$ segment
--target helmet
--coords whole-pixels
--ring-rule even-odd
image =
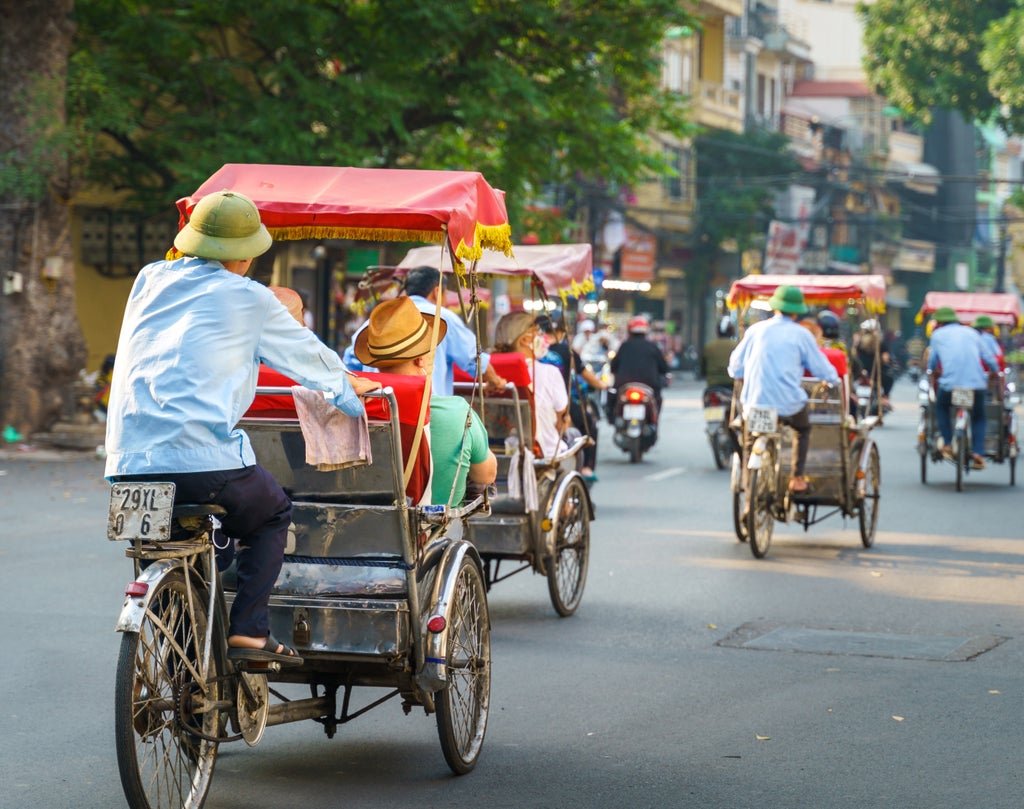
[[[799,287],[786,285],[780,285],[768,301],[770,307],[774,310],[789,314],[805,314],[807,310],[803,294]]]
[[[649,322],[645,316],[638,316],[629,320],[627,327],[628,333],[645,334],[649,333],[650,326]]]
[[[174,240],[174,246],[184,255],[224,261],[250,259],[265,253],[272,245],[272,237],[261,221],[258,208],[250,198],[240,193],[229,191],[220,191],[204,197],[193,208],[189,221],[179,232]]]
[[[876,319],[872,318],[861,322],[860,327],[861,331],[874,331],[878,330],[879,325]]]
[[[726,338],[735,336],[735,326],[732,321],[728,316],[723,316],[719,322],[717,329],[718,337]]]
[[[940,324],[959,323],[959,318],[955,310],[952,307],[944,306],[938,308],[933,314],[932,319]]]
[[[828,309],[820,311],[816,319],[822,331],[822,336],[827,339],[839,339],[840,335],[840,320],[838,316]]]
[[[977,316],[972,325],[976,329],[994,328],[995,326],[993,319],[988,314],[982,314]]]
[[[588,318],[583,320],[579,323],[578,330],[581,332],[595,332],[595,325],[594,321]]]

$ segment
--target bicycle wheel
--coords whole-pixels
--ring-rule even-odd
[[[489,618],[483,580],[479,568],[471,558],[465,557],[461,564],[447,626],[448,638],[446,658],[447,686],[436,693],[438,732],[444,758],[452,771],[460,776],[474,769],[482,746],[488,717],[490,682]]]
[[[878,515],[878,502],[880,494],[880,460],[877,446],[871,445],[866,473],[864,495],[860,502],[858,510],[859,526],[863,547],[868,548],[874,544]]]
[[[124,632],[116,676],[115,703],[115,735],[118,763],[124,793],[131,809],[201,809],[210,787],[218,745],[193,734],[192,727],[209,736],[217,736],[221,714],[217,709],[204,711],[197,684],[197,666],[207,633],[206,614],[200,610],[206,595],[193,591],[193,602],[189,601],[185,580],[180,571],[173,571],[155,583],[149,607],[138,632]]]
[[[768,443],[762,455],[762,464],[760,468],[749,470],[749,507],[746,520],[748,537],[751,551],[755,558],[765,558],[771,543],[774,525],[773,506],[777,481],[776,452],[774,444]]]
[[[969,462],[969,450],[970,436],[969,429],[955,432],[953,440],[955,448],[956,478],[956,491],[960,493],[963,489],[963,478]]]
[[[569,483],[558,506],[558,533],[555,539],[554,553],[547,560],[547,579],[550,598],[554,608],[560,616],[567,617],[573,614],[579,606],[585,586],[589,555],[589,511],[584,485],[581,479],[576,477]]]
[[[739,542],[744,543],[748,540],[746,517],[745,511],[747,498],[744,490],[741,489],[733,494],[733,520],[735,533]]]

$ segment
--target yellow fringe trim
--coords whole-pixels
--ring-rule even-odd
[[[446,236],[443,232],[381,228],[356,228],[344,226],[298,226],[294,227],[279,227],[267,228],[276,240],[311,240],[335,238],[371,241],[407,241],[442,242]]]

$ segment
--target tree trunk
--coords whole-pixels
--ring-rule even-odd
[[[0,276],[5,281],[0,301],[0,430],[9,425],[24,435],[49,427],[62,415],[69,385],[84,367],[86,351],[76,314],[73,256],[70,223],[69,151],[66,142],[65,88],[73,27],[70,17],[74,0],[0,0],[0,145]]]

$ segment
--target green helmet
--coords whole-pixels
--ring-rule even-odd
[[[781,285],[776,290],[768,302],[772,309],[788,314],[803,314],[808,311],[802,291],[797,286]]]
[[[955,310],[952,307],[944,306],[937,309],[934,313],[932,317],[937,323],[942,324],[956,323],[959,322],[959,318]]]
[[[977,316],[972,325],[976,329],[994,328],[995,326],[993,319],[988,314],[982,314]]]
[[[253,258],[262,254],[270,248],[273,240],[260,218],[259,210],[250,198],[242,194],[229,191],[222,191],[205,196],[197,203],[192,211],[189,222],[180,230],[174,241],[175,247],[185,255],[223,261]]]

